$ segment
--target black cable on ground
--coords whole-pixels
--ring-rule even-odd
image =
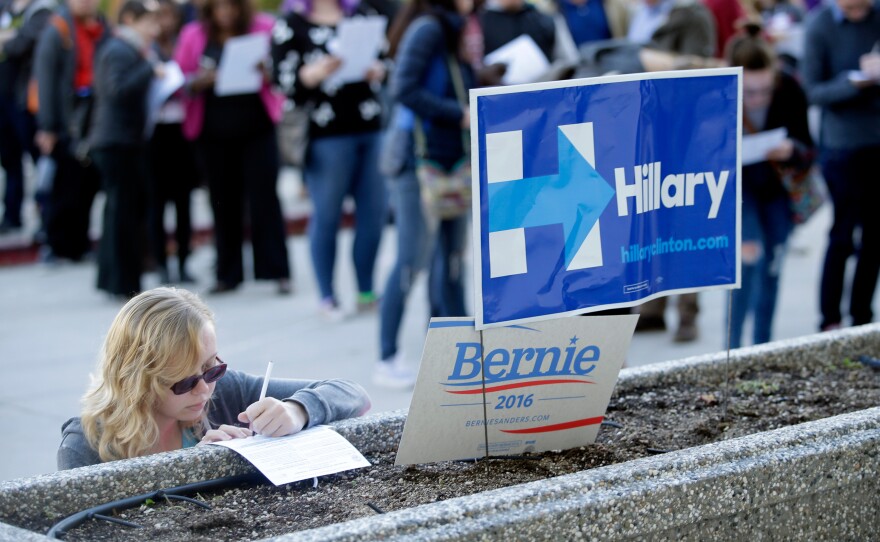
[[[261,474],[250,474],[214,479],[155,491],[110,502],[84,510],[67,517],[54,525],[49,531],[46,536],[53,539],[61,539],[66,532],[93,518],[105,520],[133,527],[140,527],[139,525],[106,515],[116,510],[122,510],[134,507],[143,503],[148,499],[156,500],[165,497],[175,500],[184,500],[209,509],[211,507],[205,503],[183,496],[201,491],[248,482],[265,482],[265,478]]]

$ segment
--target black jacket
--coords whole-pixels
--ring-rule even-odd
[[[43,31],[56,5],[54,0],[32,0],[20,14],[20,25],[17,29],[15,36],[3,45],[0,60],[0,91],[13,95],[18,106],[24,109],[26,105],[28,83],[31,76],[34,52],[40,35]],[[0,8],[0,13],[9,12],[15,19],[16,15],[11,13],[11,0]]]
[[[76,91],[74,87],[74,77],[76,58],[75,30],[70,12],[65,8],[61,8],[58,12],[68,25],[69,34],[66,41],[54,24],[49,24],[41,35],[35,52],[33,71],[38,83],[39,105],[37,116],[38,129],[57,134],[62,139],[71,137],[71,130],[82,128],[74,125],[74,108],[76,100]],[[104,27],[103,35],[96,46],[96,54],[108,36],[109,31],[103,18],[99,16],[99,21]]]
[[[147,97],[153,75],[153,67],[133,44],[119,37],[113,37],[107,41],[96,56],[95,63],[94,92],[94,107],[89,138],[91,148],[103,148],[113,146],[131,146],[146,143],[145,128],[147,120]]]
[[[484,38],[484,53],[488,55],[523,34],[527,35],[533,39],[549,61],[553,61],[556,42],[556,28],[552,17],[539,11],[530,4],[526,4],[519,10],[514,12],[491,9],[484,10],[479,16]]]

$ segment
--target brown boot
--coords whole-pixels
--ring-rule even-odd
[[[698,330],[694,321],[681,321],[673,338],[674,342],[680,343],[691,342],[697,339],[698,335]]]

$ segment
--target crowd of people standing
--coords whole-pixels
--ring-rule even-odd
[[[770,341],[782,263],[796,216],[790,203],[790,186],[822,171],[835,212],[820,286],[821,330],[873,321],[871,306],[880,267],[878,216],[869,210],[877,190],[870,159],[880,139],[880,8],[870,0],[828,0],[827,5],[793,0],[471,0],[289,0],[272,9],[253,0],[130,0],[101,5],[98,0],[0,0],[0,156],[6,180],[2,231],[20,229],[26,159],[35,162],[44,260],[80,260],[90,253],[89,214],[97,191],[107,196],[97,254],[97,288],[125,300],[139,293],[146,261],[165,283],[192,281],[186,266],[191,247],[190,197],[195,186],[207,186],[213,215],[216,268],[212,294],[234,291],[245,279],[242,249],[249,236],[255,279],[274,281],[283,296],[293,291],[284,219],[276,188],[282,155],[300,154],[303,183],[313,206],[308,228],[311,262],[319,291],[318,312],[331,323],[346,316],[334,282],[338,233],[346,197],[354,200],[354,264],[359,312],[378,312],[380,347],[374,380],[389,387],[411,386],[415,376],[397,346],[407,298],[420,271],[428,270],[430,316],[465,316],[464,258],[469,229],[468,215],[438,216],[426,206],[418,165],[426,161],[449,173],[470,161],[468,89],[504,83],[507,66],[485,62],[485,57],[522,35],[528,36],[546,58],[548,69],[534,80],[729,65],[743,67],[743,131],[750,134],[785,127],[788,137],[759,163],[742,168],[742,288],[733,293],[729,321],[732,347],[743,344],[744,321],[753,315],[753,343]],[[357,81],[340,83],[333,76],[342,66],[335,47],[338,27],[348,19],[381,15],[387,22],[387,45]],[[230,94],[217,90],[218,73],[229,43],[246,36],[265,36],[269,53],[249,68],[262,79],[253,91]],[[397,258],[384,285],[374,284],[377,252],[390,211],[397,236]],[[678,341],[697,338],[698,299],[693,294],[679,298]],[[177,66],[184,82],[164,103],[149,105],[151,86],[169,76]],[[641,329],[665,329],[665,298],[642,306]],[[857,258],[847,322],[841,309],[847,260]],[[279,126],[298,116],[304,136],[292,141],[279,136]],[[806,119],[810,104],[822,109],[819,137],[814,141]],[[163,215],[172,202],[177,216],[173,245],[169,245]],[[169,269],[168,246],[175,246],[177,271]],[[299,148],[279,148],[279,140]]]

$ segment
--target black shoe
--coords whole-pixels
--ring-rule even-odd
[[[640,316],[635,329],[636,332],[653,331],[666,331],[666,325],[663,316],[648,316],[640,315]]]
[[[290,280],[286,278],[281,278],[283,279],[278,279],[277,284],[277,290],[279,295],[290,295],[292,292],[292,288]]]
[[[208,294],[213,295],[226,293],[234,291],[237,287],[237,285],[230,285],[225,283],[219,280],[213,287],[208,290]]]
[[[3,221],[5,222],[0,223],[0,235],[12,233],[16,232],[22,228],[22,224],[16,224],[7,222]]]
[[[189,283],[191,284],[196,282],[193,277],[189,275],[184,267],[181,267],[179,271],[179,282],[184,284]]]
[[[673,338],[674,342],[680,343],[687,342],[691,342],[697,339],[698,335],[698,331],[695,323],[681,323]]]

